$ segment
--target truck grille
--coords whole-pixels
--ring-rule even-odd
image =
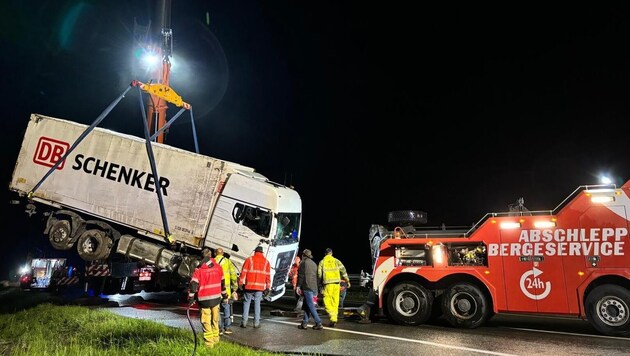
[[[292,263],[294,251],[288,251],[279,254],[276,262],[275,271],[274,277],[272,283],[272,290],[279,286],[284,286],[285,283],[288,277],[288,274]]]

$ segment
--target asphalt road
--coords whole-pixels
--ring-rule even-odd
[[[479,355],[630,355],[630,338],[609,337],[600,335],[585,321],[564,318],[497,315],[484,326],[473,330],[455,329],[441,321],[431,324],[414,327],[395,325],[385,319],[366,324],[358,323],[355,318],[341,319],[335,328],[326,327],[322,330],[301,330],[297,328],[302,317],[290,311],[294,305],[293,297],[285,297],[273,303],[263,303],[261,329],[240,328],[242,305],[238,302],[234,304],[235,313],[233,334],[221,336],[226,339],[249,347],[288,354],[353,355],[361,356],[370,355]],[[170,326],[190,329],[186,305],[178,303],[167,295],[146,295],[130,297],[111,297],[110,302],[102,306],[122,316],[153,320]],[[198,311],[194,306],[189,312],[199,339],[201,328]],[[327,321],[323,309],[320,314]]]

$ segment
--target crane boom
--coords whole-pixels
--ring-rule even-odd
[[[167,99],[168,96],[172,99],[171,91],[169,86],[171,66],[170,57],[172,54],[172,29],[170,28],[171,8],[171,4],[170,0],[161,0],[157,16],[160,20],[161,28],[162,44],[157,53],[162,56],[162,65],[155,71],[154,76],[159,82],[156,84],[145,84],[150,86],[150,90],[146,90],[150,95],[147,104],[147,122],[150,129],[156,132],[166,124],[166,111],[168,108],[165,101],[172,102]],[[155,141],[162,143],[164,142],[164,132],[160,132]],[[163,91],[161,90],[167,87],[169,90]]]

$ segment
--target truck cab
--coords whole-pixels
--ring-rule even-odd
[[[301,199],[294,190],[271,183],[261,176],[253,172],[249,172],[230,176],[221,193],[205,239],[207,247],[214,248],[221,247],[227,252],[239,271],[246,259],[251,256],[257,246],[262,245],[265,256],[271,264],[271,277],[272,283],[270,300],[275,300],[285,293],[285,285],[292,262],[298,250],[301,222]]]

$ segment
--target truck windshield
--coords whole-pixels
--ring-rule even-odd
[[[298,242],[298,234],[300,223],[300,213],[278,213],[276,217],[277,217],[276,231],[274,239],[276,244],[288,244]]]

